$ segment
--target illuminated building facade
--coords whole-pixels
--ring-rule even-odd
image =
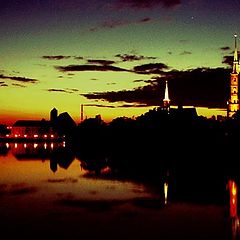
[[[54,138],[53,132],[49,121],[41,120],[42,121],[28,120],[17,120],[12,127],[11,137],[18,138],[28,138],[26,139],[33,138],[37,139],[40,138]]]
[[[230,97],[228,102],[227,103],[227,116],[228,118],[232,118],[235,113],[239,110],[239,106],[238,87],[238,83],[239,65],[238,59],[237,42],[237,36],[235,33],[234,38],[235,36],[235,47],[234,54],[233,69],[231,74],[230,83]]]

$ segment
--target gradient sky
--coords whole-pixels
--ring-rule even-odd
[[[59,112],[67,111],[78,123],[80,118],[80,104],[85,104],[84,112],[86,117],[93,117],[97,114],[101,114],[104,120],[108,121],[119,116],[137,116],[161,104],[164,92],[164,80],[169,78],[169,94],[173,105],[181,104],[198,107],[198,114],[208,116],[215,114],[226,115],[225,111],[220,111],[227,99],[228,89],[231,58],[234,45],[233,34],[239,31],[239,20],[240,0],[103,0],[99,1],[95,0],[1,0],[0,18],[0,123],[8,122],[12,123],[17,119],[49,119],[49,112],[55,106]]]

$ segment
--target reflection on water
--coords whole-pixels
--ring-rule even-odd
[[[231,224],[232,240],[238,239],[239,224],[237,212],[237,183],[233,181],[228,183],[230,202],[216,202],[215,193],[226,194],[223,183],[205,171],[202,179],[202,174],[184,169],[177,171],[173,168],[169,169],[152,166],[140,166],[130,163],[131,168],[119,159],[116,161],[104,153],[93,151],[82,151],[78,149],[74,150],[66,146],[66,143],[0,143],[0,216],[5,218],[4,225],[7,229],[11,224],[15,226],[20,222],[25,222],[31,226],[30,235],[31,231],[39,231],[34,222],[38,223],[48,234],[66,234],[66,238],[76,236],[81,237],[90,234],[93,239],[104,237],[108,239],[117,239],[116,230],[120,239],[130,236],[140,239],[154,239],[156,235],[160,239],[226,239],[225,230],[223,226],[225,209],[230,203],[230,211],[227,216],[232,218]],[[46,223],[46,219],[50,219],[53,229]],[[80,232],[76,230],[76,226],[83,226]],[[226,199],[219,194],[216,198]],[[19,229],[27,229],[20,224]],[[109,236],[103,234],[104,230],[108,232]]]
[[[239,224],[238,207],[238,188],[236,183],[234,180],[230,179],[228,182],[229,198],[229,213],[231,222],[232,238],[234,240],[239,239],[240,235],[239,234]]]
[[[164,195],[165,201],[164,199],[165,204],[167,204],[168,198],[167,200],[168,190],[168,183],[164,183]]]
[[[76,157],[72,149],[66,147],[65,142],[61,143],[4,143],[0,144],[0,178],[1,184],[5,184],[10,187],[20,183],[37,185],[39,191],[34,194],[44,194],[46,198],[52,198],[55,192],[55,197],[60,196],[75,198],[92,199],[106,199],[144,197],[150,196],[150,195],[141,183],[138,184],[131,181],[124,181],[116,179],[111,179],[111,168],[101,161],[99,162],[86,159],[84,161]]]

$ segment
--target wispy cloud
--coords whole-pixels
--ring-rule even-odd
[[[109,19],[104,21],[98,25],[92,28],[89,30],[93,32],[101,29],[111,29],[123,26],[126,26],[136,24],[145,24],[150,22],[154,20],[153,19],[149,17],[145,17],[137,20],[109,20]]]
[[[80,90],[73,88],[66,88],[62,89],[54,88],[49,88],[51,89],[47,89],[44,91],[53,92],[66,93],[70,94],[78,92]]]
[[[22,77],[12,76],[8,76],[1,74],[0,75],[0,79],[6,79],[20,82],[29,83],[35,83],[39,82],[39,80],[30,78]]]
[[[224,46],[226,47],[221,47],[220,50],[222,51],[226,51],[230,50],[230,47],[228,46]]]
[[[1,81],[0,83],[0,87],[7,87],[9,85],[5,83],[6,82]]]
[[[184,51],[179,54],[181,55],[191,55],[193,53],[189,51]]]
[[[66,90],[74,92],[78,92],[79,90],[75,88],[66,88]]]
[[[115,61],[109,60],[95,59],[90,59],[86,61],[91,64],[97,64],[105,66],[107,65],[111,65],[115,63]]]
[[[120,60],[124,62],[129,61],[129,62],[134,61],[147,60],[156,59],[156,57],[152,57],[140,55],[130,54],[118,54],[114,56],[120,58]]]
[[[25,88],[26,86],[21,84],[15,83],[13,83],[12,86],[21,87],[21,88]]]
[[[60,89],[50,88],[51,89],[47,89],[46,91],[51,92],[57,92],[66,93],[70,93],[68,94],[73,93],[69,91],[64,89]]]
[[[83,60],[85,58],[81,56],[74,56],[74,59],[77,60]]]
[[[55,56],[42,56],[41,58],[49,60],[58,60],[67,59],[71,58],[71,56],[57,55],[53,55]]]
[[[150,9],[161,6],[161,7],[168,8],[172,8],[181,4],[181,0],[118,0],[117,3],[117,7],[120,9],[126,8],[130,8],[138,10],[145,9]]]

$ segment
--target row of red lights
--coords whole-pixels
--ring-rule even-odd
[[[20,134],[15,134],[14,137],[17,138],[22,136]],[[38,134],[34,134],[33,136],[34,138],[38,138],[40,136]],[[29,136],[25,134],[26,135],[23,135],[24,138],[30,137]],[[45,138],[47,138],[49,136],[45,134],[45,135],[42,136]],[[52,135],[50,135],[51,138],[55,138],[54,137],[53,133]],[[10,137],[9,133],[8,135],[7,133],[6,137]]]

